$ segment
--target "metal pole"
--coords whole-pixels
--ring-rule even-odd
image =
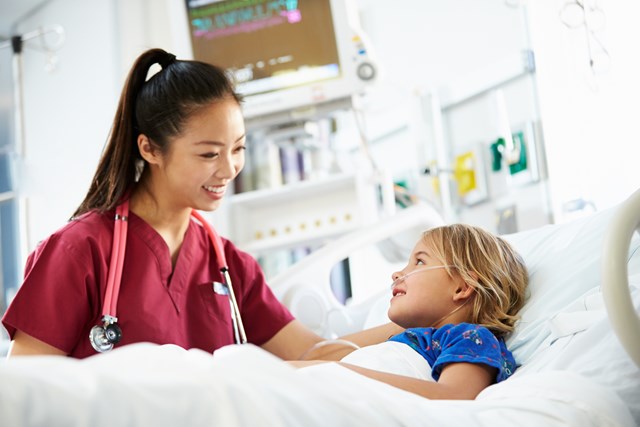
[[[22,56],[23,40],[21,36],[13,36],[11,40],[12,50],[13,48],[12,66],[14,85],[14,128],[16,153],[19,158],[24,160],[26,156],[26,150],[24,124],[23,97],[23,61]]]

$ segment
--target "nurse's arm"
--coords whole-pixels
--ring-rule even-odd
[[[341,339],[350,341],[361,347],[378,344],[387,340],[393,336],[402,333],[405,329],[391,322],[385,324],[367,329],[342,337]],[[352,350],[348,352],[354,351]]]
[[[313,332],[298,320],[293,320],[276,333],[271,339],[261,346],[265,350],[285,360],[298,360],[306,351],[317,343],[324,339]]]
[[[8,357],[14,356],[33,355],[66,355],[66,353],[58,349],[19,330],[17,330],[8,352]]]
[[[264,344],[262,348],[285,360],[297,360],[301,359],[308,360],[338,360],[355,350],[354,346],[345,345],[344,341],[348,341],[360,347],[376,344],[387,340],[390,336],[401,333],[404,329],[392,323],[379,326],[342,337],[333,344],[315,346],[325,339],[314,333],[298,320],[293,320],[279,331],[274,337]]]
[[[404,332],[403,328],[393,323],[388,323],[382,325],[367,329],[358,332],[343,336],[336,340],[327,340],[320,345],[312,349],[311,346],[304,356],[303,360],[314,360],[337,361],[341,359],[358,348],[378,344],[387,340],[392,336]]]

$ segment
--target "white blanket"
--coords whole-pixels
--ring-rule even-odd
[[[220,350],[213,356],[198,350],[187,351],[174,346],[135,344],[81,361],[57,357],[30,357],[16,358],[0,363],[0,426],[109,426],[118,425],[141,426],[339,426],[433,426],[454,425],[479,426],[552,426],[569,425],[592,426],[634,426],[628,411],[615,394],[574,373],[568,372],[541,372],[512,379],[486,389],[476,401],[438,401],[428,400],[367,378],[334,363],[329,363],[298,370],[253,345],[232,346]]]
[[[394,341],[388,341],[377,344],[361,348],[344,357],[341,361],[351,364],[374,370],[430,381],[435,381],[431,375],[432,371],[431,367],[425,358],[407,344]]]

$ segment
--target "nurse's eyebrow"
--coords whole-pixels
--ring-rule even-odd
[[[213,141],[205,140],[203,141],[199,141],[194,144],[197,145],[209,145],[220,146],[224,146],[225,144],[221,142],[217,141]]]
[[[199,141],[194,144],[197,145],[207,145],[222,146],[226,145],[224,143],[219,141],[203,140],[204,141]],[[238,138],[237,139],[237,140],[233,142],[236,143],[245,139],[245,133]]]

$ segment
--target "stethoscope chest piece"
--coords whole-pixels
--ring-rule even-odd
[[[91,330],[89,336],[90,342],[92,346],[96,351],[101,353],[103,352],[110,351],[113,347],[116,344],[121,340],[122,336],[121,328],[115,323],[110,323],[106,322],[105,326],[96,325]]]

